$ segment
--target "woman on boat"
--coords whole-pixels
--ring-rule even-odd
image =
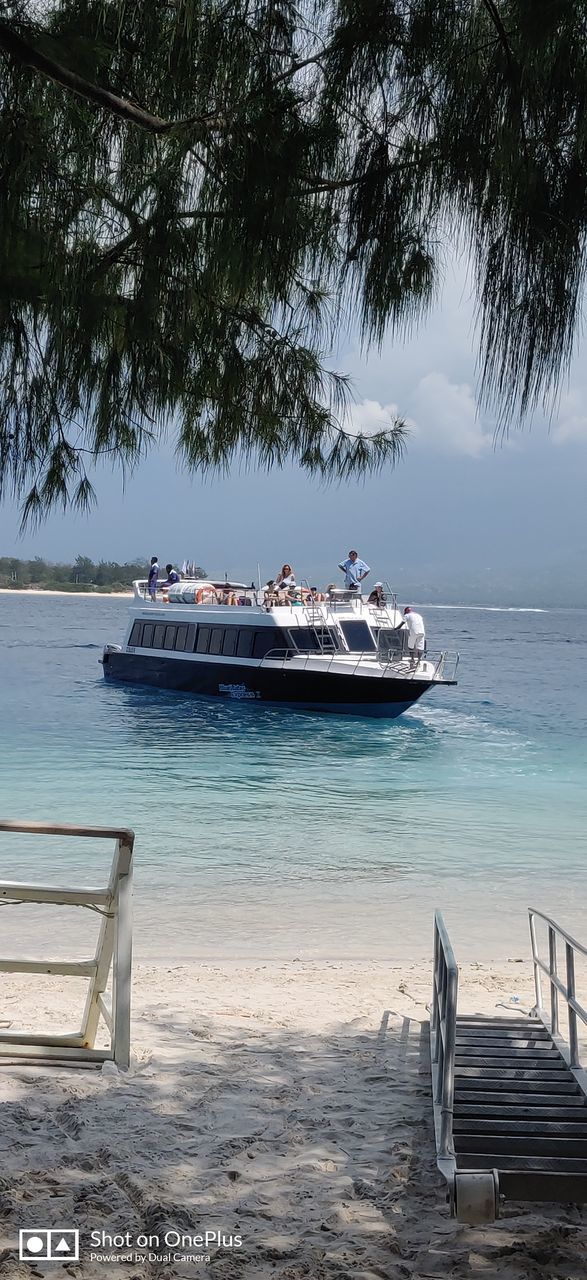
[[[292,598],[296,588],[296,581],[294,572],[289,564],[284,564],[281,570],[276,577],[273,584],[273,591],[277,596],[281,603],[288,603]]]

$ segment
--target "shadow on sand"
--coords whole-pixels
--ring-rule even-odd
[[[196,1277],[212,1280],[424,1280],[434,1277],[528,1280],[547,1275],[567,1280],[583,1277],[587,1227],[578,1209],[545,1209],[540,1217],[518,1205],[496,1226],[473,1231],[451,1222],[435,1163],[428,1072],[428,1025],[384,1010],[378,1027],[365,1017],[335,1025],[325,1034],[266,1026],[242,1011],[237,1026],[218,1008],[210,1018],[154,1001],[144,1007],[136,1027],[137,1060],[127,1076],[9,1066],[0,1069],[3,1110],[0,1209],[5,1247],[0,1256],[0,1275],[23,1278],[46,1273],[18,1261],[15,1243],[19,1228],[78,1226],[81,1230],[81,1261],[65,1268],[72,1277]],[[105,1263],[90,1259],[90,1231],[164,1237],[169,1231],[187,1235],[206,1230],[242,1236],[242,1248],[218,1248],[207,1263],[154,1260]]]

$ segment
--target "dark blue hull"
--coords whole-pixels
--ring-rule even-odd
[[[146,684],[159,689],[167,689],[196,695],[267,704],[287,705],[302,709],[363,716],[395,718],[410,708],[430,686],[430,681],[424,681],[338,674],[288,668],[272,669],[268,667],[208,661],[193,661],[117,651],[105,652],[103,662],[104,676],[108,680],[130,683]]]

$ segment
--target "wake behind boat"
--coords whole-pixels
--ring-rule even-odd
[[[147,582],[137,579],[124,644],[106,646],[101,659],[106,680],[143,684],[200,695],[344,714],[395,718],[404,712],[434,685],[455,685],[458,656],[443,652],[434,658],[426,654],[413,666],[408,649],[408,633],[394,594],[386,587],[383,604],[372,604],[358,592],[334,589],[320,602],[300,589],[297,600],[275,602],[264,593],[237,583],[202,580],[181,581],[159,594],[154,603],[146,599]]]

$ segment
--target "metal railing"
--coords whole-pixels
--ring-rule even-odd
[[[436,910],[434,918],[434,942],[433,987],[430,1030],[431,1040],[432,1083],[438,1159],[454,1160],[453,1125],[455,1062],[456,1054],[456,1030],[458,983],[458,968],[441,913]]]
[[[374,677],[383,678],[388,675],[395,675],[405,679],[453,682],[460,655],[446,652],[441,653],[437,660],[426,658],[425,663],[434,667],[431,675],[422,670],[423,661],[414,667],[409,666],[409,653],[399,655],[393,659],[385,660],[377,650],[367,650],[356,654],[343,650],[317,649],[313,651],[304,651],[293,648],[276,648],[268,651],[259,662],[262,667],[266,662],[281,662],[283,666],[293,659],[305,659],[304,670],[309,661],[326,658],[330,661],[324,671],[329,672],[333,664],[340,662],[347,674],[355,674],[361,664],[368,663],[372,669],[369,673]],[[445,674],[447,665],[452,662],[451,675]]]
[[[368,603],[368,599],[371,592],[369,588],[365,591],[340,588],[336,588],[336,592],[328,596],[330,607],[335,611],[353,611],[358,606],[363,606]],[[389,622],[397,610],[397,595],[393,590],[388,582],[382,582],[382,593],[385,598],[385,604],[379,606],[373,605],[369,606]]]
[[[348,674],[354,674],[363,661],[370,659],[374,667],[373,675],[383,675],[380,664],[373,661],[376,657],[376,652],[373,650],[361,652],[360,654],[351,654],[345,650],[318,649],[311,651],[304,651],[293,648],[275,649],[267,652],[261,661],[261,666],[266,662],[281,662],[283,667],[293,659],[304,659],[303,670],[307,668],[308,663],[317,659],[328,658],[328,664],[324,671],[329,672],[334,662],[341,662]],[[350,659],[354,659],[354,664],[351,665]]]
[[[132,863],[134,832],[128,829],[28,821],[0,821],[0,833],[18,833],[36,836],[51,836],[115,840],[115,849],[108,884],[99,888],[92,888],[0,881],[0,905],[47,904],[88,909],[102,917],[94,953],[79,960],[35,958],[0,957],[0,973],[45,974],[86,978],[89,985],[80,1027],[71,1033],[55,1032],[51,1034],[21,1033],[8,1030],[0,1032],[0,1056],[99,1062],[113,1060],[123,1071],[129,1067],[132,942]],[[110,1043],[107,1049],[95,1049],[95,1041],[101,1019],[110,1032]],[[111,970],[112,976],[111,998],[106,993]]]
[[[355,590],[337,587],[332,591],[322,591],[318,593],[325,597],[321,600],[314,600],[311,586],[308,579],[301,579],[294,591],[292,599],[294,603],[302,604],[308,615],[320,618],[325,608],[333,612],[356,612],[367,604],[370,591]],[[381,621],[390,626],[396,625],[394,616],[397,612],[397,596],[388,582],[384,582],[381,587],[386,603],[380,606],[370,605],[372,610],[380,615]]]
[[[553,1037],[561,1039],[559,1013],[559,994],[565,1000],[567,1008],[569,1039],[569,1064],[572,1069],[581,1069],[577,1019],[587,1026],[587,1012],[576,999],[575,952],[587,958],[587,947],[581,944],[551,918],[536,909],[528,908],[536,1000],[536,1012],[550,1028]],[[540,957],[536,929],[536,919],[542,920],[547,925],[548,943],[548,963]],[[557,938],[564,942],[566,982],[561,981],[558,970]],[[550,988],[550,1013],[549,1018],[543,1006],[542,973],[547,977]]]
[[[442,651],[435,665],[434,675],[433,679],[455,682],[461,654],[457,651],[453,653],[446,651]]]
[[[226,589],[219,584],[212,583],[207,579],[194,579],[184,578],[178,585],[189,591],[201,589],[214,595],[214,599],[201,603],[206,603],[208,607],[223,607],[223,603],[217,597]],[[159,581],[156,592],[156,603],[183,605],[193,605],[198,602],[184,600],[181,595],[169,596],[170,586],[166,587]],[[253,587],[240,586],[232,588],[228,587],[236,597],[247,598],[251,604],[260,605],[259,592]],[[147,601],[152,600],[149,593],[147,579],[133,580],[133,591],[136,599]]]

